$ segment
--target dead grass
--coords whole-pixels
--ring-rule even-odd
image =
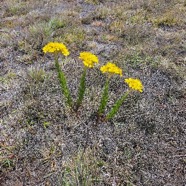
[[[184,0],[144,1],[140,0],[125,1],[99,1],[95,0],[79,1],[69,1],[61,2],[57,0],[36,1],[30,0],[24,2],[9,0],[0,2],[3,7],[0,11],[0,44],[1,48],[0,55],[0,129],[1,133],[0,140],[0,182],[2,186],[23,185],[101,185],[181,185],[185,185],[185,134],[186,122],[185,118],[186,96],[185,88],[186,60],[185,32],[186,28],[186,8]],[[64,98],[60,91],[52,56],[48,55],[43,56],[42,48],[49,41],[65,42],[72,54],[64,64],[61,60],[60,65],[67,77],[74,101],[77,96],[77,91],[82,70],[82,65],[78,59],[79,52],[90,50],[100,57],[100,66],[109,61],[113,61],[123,69],[124,77],[135,77],[140,78],[145,88],[143,95],[135,94],[128,98],[113,121],[96,123],[95,113],[99,104],[105,79],[99,71],[99,67],[88,71],[86,84],[87,88],[84,101],[77,114],[65,106]],[[115,78],[110,81],[109,102],[105,112],[108,112],[115,101],[119,97],[125,92],[127,88],[122,79]]]

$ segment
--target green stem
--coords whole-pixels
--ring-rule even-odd
[[[110,112],[106,115],[106,119],[108,120],[114,117],[115,115],[118,111],[123,102],[124,102],[129,94],[130,91],[128,91],[119,99],[118,99],[112,108]]]
[[[85,90],[86,88],[85,84],[86,78],[86,67],[85,67],[81,78],[78,92],[78,98],[76,104],[76,111],[77,111],[81,104],[84,97]]]
[[[62,71],[59,64],[58,60],[58,56],[59,55],[55,54],[55,66],[58,74],[58,78],[59,80],[62,92],[66,99],[67,104],[71,107],[72,105],[72,100],[69,89],[68,90],[67,82],[65,76],[65,75]]]
[[[100,104],[98,111],[99,116],[100,115],[104,113],[103,112],[105,111],[106,104],[107,106],[108,99],[109,95],[108,97],[109,82],[109,78],[107,78],[105,84],[102,96]]]

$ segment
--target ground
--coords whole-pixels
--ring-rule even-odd
[[[168,0],[156,1],[133,0],[129,1],[125,0],[70,0],[66,1],[52,0],[26,0],[22,1],[16,0],[2,0],[0,4],[0,70],[0,185],[5,186],[56,186],[60,185],[69,186],[89,186],[93,185],[100,186],[108,185],[117,186],[186,186],[186,75],[186,0]],[[68,58],[61,57],[59,63],[66,76],[73,101],[77,98],[78,87],[83,69],[83,65],[78,56],[81,51],[90,51],[99,57],[99,65],[92,69],[88,69],[86,79],[86,90],[83,102],[77,113],[67,106],[58,81],[53,55],[43,53],[42,47],[50,41],[63,42],[68,48],[71,54]],[[129,89],[123,80],[128,77],[139,78],[145,87],[143,93],[133,92],[122,105],[116,116],[107,122],[102,118],[98,121],[96,115],[105,82],[105,75],[101,74],[99,68],[110,60],[123,69],[123,77],[114,77],[110,79],[109,100],[105,113],[109,112],[115,101]]]

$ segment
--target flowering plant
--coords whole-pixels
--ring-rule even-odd
[[[110,119],[115,116],[115,115],[118,111],[123,102],[125,101],[131,91],[133,90],[141,92],[143,92],[143,86],[140,80],[138,79],[129,78],[124,80],[128,85],[130,89],[119,99],[116,102],[109,113],[106,115],[106,119]]]
[[[121,77],[122,75],[122,69],[121,69],[114,64],[115,63],[108,62],[108,63],[100,68],[100,69],[102,73],[106,73],[110,76],[116,74],[120,75]]]
[[[106,107],[108,101],[109,95],[108,96],[109,84],[109,80],[111,76],[115,74],[118,75],[122,76],[122,69],[121,69],[114,64],[115,63],[108,62],[108,63],[100,68],[100,69],[102,73],[106,73],[107,74],[107,78],[105,84],[102,96],[99,108],[98,109],[98,116],[102,115]]]
[[[131,89],[141,92],[143,92],[143,86],[140,80],[139,79],[127,78],[129,79],[125,79],[125,81]]]
[[[67,104],[70,106],[72,106],[72,98],[70,92],[68,88],[66,79],[65,75],[61,69],[58,61],[59,55],[60,54],[65,55],[63,56],[68,56],[70,53],[67,48],[63,43],[53,42],[51,42],[49,43],[43,47],[43,52],[46,53],[54,53],[55,61],[55,66],[58,74],[58,78],[61,86],[61,89],[66,99]]]
[[[81,52],[79,56],[79,59],[81,59],[84,65],[84,69],[81,77],[78,92],[77,100],[74,107],[72,98],[70,92],[68,88],[66,79],[65,75],[61,69],[58,60],[60,54],[61,54],[66,57],[70,54],[70,53],[67,48],[63,43],[53,42],[49,42],[48,44],[43,47],[43,52],[46,53],[53,53],[55,58],[55,66],[58,74],[58,78],[61,86],[62,92],[64,95],[66,99],[66,101],[69,106],[74,108],[74,111],[78,112],[77,111],[81,105],[83,100],[86,88],[86,75],[87,69],[92,68],[99,62],[99,61],[98,57],[90,52]],[[111,62],[106,63],[108,64],[103,65],[100,69],[100,71],[104,74],[106,74],[106,81],[104,86],[102,95],[99,107],[98,108],[98,118],[99,120],[100,116],[104,114],[107,104],[109,96],[109,81],[112,76],[117,75],[122,76],[122,69],[118,67],[118,66]],[[132,78],[128,78],[123,81],[129,86],[129,89],[125,92],[123,96],[117,100],[111,109],[108,113],[105,118],[108,120],[114,117],[117,112],[122,104],[126,99],[129,94],[134,90],[136,91],[143,92],[143,86],[140,80]]]
[[[68,50],[64,44],[63,43],[53,42],[49,42],[48,44],[43,47],[43,52],[46,53],[61,53],[65,56],[68,56],[70,54]]]
[[[80,59],[83,61],[85,67],[91,68],[94,67],[95,63],[99,63],[97,62],[99,61],[97,56],[96,56],[90,52],[81,52],[79,58]]]
[[[77,111],[81,104],[84,96],[86,86],[85,85],[85,80],[87,68],[93,68],[96,63],[98,63],[98,57],[90,52],[81,52],[79,58],[80,59],[82,60],[84,65],[84,69],[80,82],[80,84],[78,92],[78,98],[76,102],[76,105],[75,110]]]

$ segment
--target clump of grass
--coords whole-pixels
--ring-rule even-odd
[[[122,34],[125,29],[125,25],[123,21],[121,20],[116,20],[112,22],[109,26],[109,30],[113,33],[119,34],[120,36],[121,32]]]
[[[167,26],[168,27],[172,27],[179,24],[180,22],[180,20],[176,17],[175,12],[170,11],[163,14],[164,15],[159,16],[156,18],[152,20],[153,24],[158,27],[163,27]]]
[[[186,0],[184,0],[183,5],[184,6],[186,6]]]
[[[45,129],[49,127],[51,124],[50,122],[46,121],[44,123],[43,121],[43,126]]]
[[[48,24],[51,29],[55,30],[60,28],[64,28],[66,26],[66,22],[63,20],[59,20],[61,19],[55,17],[51,19]]]
[[[34,83],[38,84],[39,82],[43,82],[45,79],[47,75],[46,74],[45,70],[42,68],[34,68],[32,67],[29,69],[28,76]]]
[[[134,68],[138,67],[144,63],[144,59],[143,58],[140,54],[141,53],[135,53],[131,55],[128,55],[125,57],[127,62],[128,62],[128,64]]]
[[[29,12],[27,11],[29,10],[26,2],[16,2],[8,1],[7,4],[7,6],[5,10],[5,15],[3,15],[7,17],[14,16],[19,16],[24,15]]]
[[[141,10],[137,12],[133,15],[134,16],[129,17],[129,22],[131,22],[133,24],[139,23],[143,24],[144,23],[148,20],[148,16],[146,11],[142,10]]]
[[[124,6],[120,3],[119,3],[117,4],[116,4],[112,6],[99,6],[96,10],[96,17],[99,19],[105,19],[109,17],[112,17],[113,20],[117,20],[124,21],[126,20],[126,12],[124,11],[126,7]]]
[[[53,30],[52,29],[51,25],[44,21],[44,22],[39,23],[35,23],[35,24],[30,26],[29,29],[30,35],[34,36],[34,38],[39,34],[40,34],[44,37],[43,38],[45,37],[46,38],[50,36],[51,36]]]
[[[96,5],[99,4],[99,0],[85,0],[85,3]]]
[[[42,45],[50,40],[54,37],[61,35],[60,31],[58,34],[58,30],[62,30],[61,29],[66,27],[67,23],[66,21],[61,18],[53,17],[51,18],[46,18],[46,20],[43,20],[39,22],[37,22],[29,26],[28,33],[29,31],[29,38],[26,38],[27,43],[32,46],[32,49],[36,49],[36,50],[40,49]]]
[[[69,45],[74,43],[80,45],[84,40],[85,42],[86,34],[84,30],[84,29],[76,27],[75,27],[73,28],[72,28],[65,33],[63,37],[62,37],[65,43],[69,44]]]
[[[151,33],[152,35],[150,28],[148,31],[147,28],[143,25],[139,25],[133,24],[135,25],[130,25],[126,26],[124,30],[123,31],[120,36],[123,40],[127,42],[127,44],[134,46],[137,45],[141,45],[143,43],[149,41],[147,40],[151,37]]]
[[[90,150],[89,148],[84,151],[84,152],[81,150],[78,151],[76,155],[69,160],[64,163],[64,167],[63,168],[61,177],[59,180],[60,183],[65,186],[77,185],[86,186],[96,185],[102,183],[101,172],[104,166],[105,168],[106,164],[104,161],[100,160],[94,155],[93,150]]]
[[[170,27],[176,25],[177,21],[174,17],[169,17],[165,16],[167,17],[162,17],[158,18],[153,21],[154,25],[159,26],[157,27],[169,26]]]
[[[9,71],[6,75],[2,76],[0,76],[0,82],[4,84],[8,84],[9,82],[15,78],[16,78],[17,74],[11,71]]]
[[[11,169],[15,166],[14,161],[15,155],[14,157],[13,151],[15,150],[16,146],[9,146],[5,144],[1,143],[0,144],[0,150],[1,148],[0,155],[0,169],[3,170],[3,168],[10,169]]]

